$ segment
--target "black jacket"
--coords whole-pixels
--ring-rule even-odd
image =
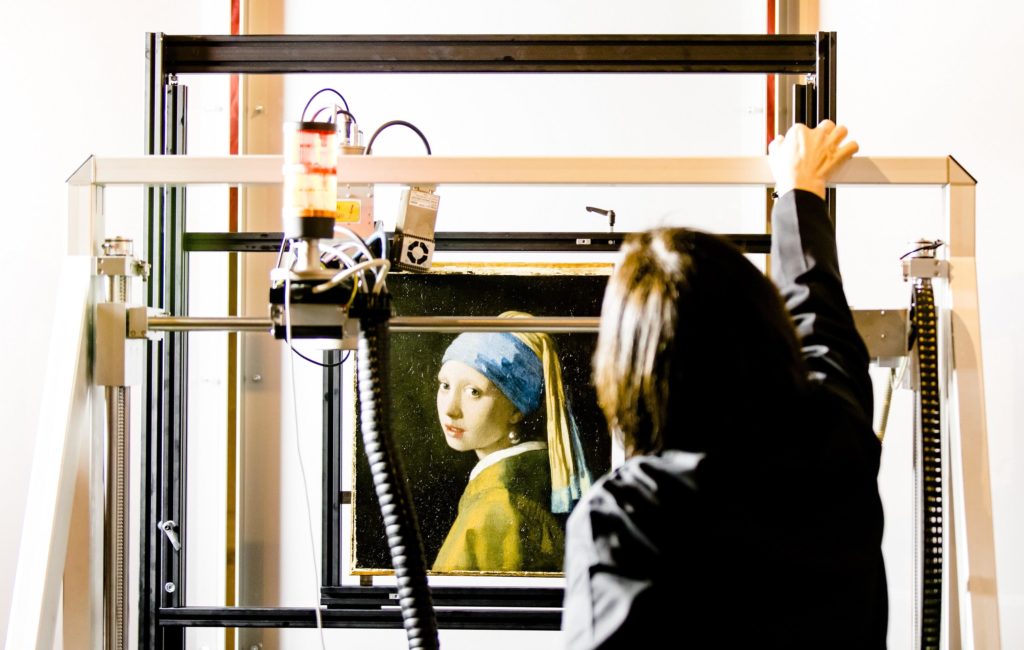
[[[887,620],[887,591],[880,547],[883,519],[876,482],[881,447],[872,431],[872,393],[866,348],[855,329],[842,287],[833,230],[820,197],[797,190],[778,199],[773,214],[773,275],[796,325],[809,378],[807,390],[794,404],[779,404],[780,414],[756,438],[770,442],[753,451],[697,453],[674,451],[631,459],[596,484],[569,518],[565,566],[567,580],[563,625],[568,647],[793,648],[885,648]]]

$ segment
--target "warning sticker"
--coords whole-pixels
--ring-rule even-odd
[[[358,223],[360,219],[361,207],[361,201],[356,199],[341,199],[336,201],[336,221],[346,223]]]

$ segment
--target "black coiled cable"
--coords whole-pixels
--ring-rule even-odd
[[[386,310],[377,309],[362,318],[357,356],[361,430],[366,453],[383,517],[397,583],[399,601],[410,648],[434,649],[439,647],[437,628],[423,557],[422,543],[414,512],[408,484],[399,478],[404,474],[392,440],[387,400],[388,325]]]

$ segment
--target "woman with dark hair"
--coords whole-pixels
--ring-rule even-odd
[[[887,619],[886,581],[881,553],[882,513],[876,484],[880,447],[872,431],[872,394],[866,349],[856,330],[839,275],[834,229],[825,209],[825,181],[858,147],[844,142],[846,129],[825,121],[814,130],[798,125],[771,144],[769,157],[779,197],[773,209],[771,266],[775,286],[728,242],[709,234],[684,229],[656,230],[627,240],[606,292],[593,371],[600,405],[627,455],[625,464],[596,483],[569,519],[566,544],[566,591],[563,624],[571,648],[620,647],[656,638],[673,647],[884,648]]]

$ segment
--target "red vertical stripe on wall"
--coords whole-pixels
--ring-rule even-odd
[[[766,149],[775,137],[775,112],[776,74],[768,74],[767,85],[766,114]],[[767,0],[767,20],[766,33],[773,36],[776,32],[776,5],[775,0]]]
[[[229,121],[229,155],[237,155],[239,151],[239,78],[237,74],[232,74],[230,78]],[[238,195],[237,188],[233,187],[229,189],[229,231],[234,232],[238,231]],[[231,0],[231,20],[230,31],[231,35],[239,35],[240,13],[240,0]]]
[[[236,156],[239,152],[238,145],[239,112],[238,114],[239,103],[238,99],[239,79],[237,74],[232,74],[230,80],[230,105],[229,109],[230,131],[229,153]],[[240,7],[239,0],[231,0],[231,22],[230,31],[231,35],[239,35],[239,23]]]

